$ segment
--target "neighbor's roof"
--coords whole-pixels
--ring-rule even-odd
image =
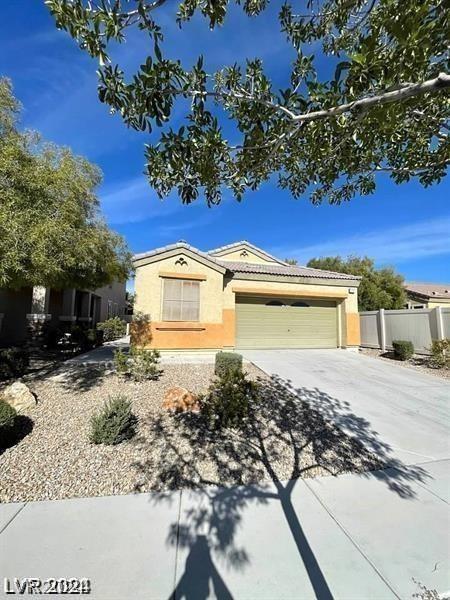
[[[181,249],[185,249],[200,256],[205,260],[215,265],[218,270],[227,270],[233,273],[238,273],[261,274],[300,277],[331,279],[358,280],[362,278],[357,276],[341,273],[294,265],[280,264],[273,264],[254,263],[224,260],[215,257],[208,253],[203,252],[183,241],[132,256],[134,262],[147,258],[153,257],[174,250]],[[239,242],[236,246],[245,243],[249,245],[248,242]],[[235,244],[229,246],[232,248]]]
[[[335,279],[358,280],[362,278],[352,275],[322,270],[302,266],[278,265],[251,263],[236,261],[232,261],[216,259],[216,261],[223,265],[229,270],[236,273],[264,274],[299,277]]]
[[[209,255],[213,255],[241,247],[245,245],[254,250],[255,252],[263,255],[277,263],[284,265],[287,265],[287,263],[274,256],[270,254],[264,250],[245,240],[241,240],[241,241],[213,249],[207,252]]]
[[[426,298],[443,298],[450,299],[450,284],[442,284],[419,282],[406,282],[404,285],[406,291],[412,294]]]

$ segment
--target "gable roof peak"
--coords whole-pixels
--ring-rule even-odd
[[[213,249],[206,253],[213,256],[231,250],[241,248],[239,247],[245,246],[252,250],[256,253],[264,256],[272,261],[282,265],[287,265],[287,263],[272,255],[267,252],[259,247],[246,240],[242,240],[236,242]]]

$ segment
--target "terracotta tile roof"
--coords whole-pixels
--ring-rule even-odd
[[[419,282],[406,282],[404,285],[406,291],[412,294],[420,296],[426,298],[445,298],[450,299],[450,284],[442,284]]]
[[[289,266],[251,263],[216,259],[216,261],[231,271],[237,273],[263,274],[299,277],[334,279],[359,280],[362,278],[352,275],[322,270],[300,266]]]
[[[142,259],[155,256],[162,253],[176,249],[186,249],[217,265],[218,269],[226,269],[233,273],[240,273],[261,274],[300,277],[331,279],[358,280],[362,278],[352,275],[299,266],[284,265],[280,264],[276,265],[260,263],[253,263],[223,260],[215,257],[208,253],[203,252],[183,241],[178,242],[146,252],[134,255],[132,261],[138,261]]]

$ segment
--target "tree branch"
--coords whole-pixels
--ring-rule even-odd
[[[299,115],[294,115],[293,120],[296,122],[305,122],[337,117],[344,113],[352,111],[366,111],[373,107],[404,100],[408,98],[422,95],[426,93],[434,93],[450,87],[450,75],[441,72],[436,78],[404,87],[394,91],[387,92],[374,96],[365,98],[349,103],[327,109]]]

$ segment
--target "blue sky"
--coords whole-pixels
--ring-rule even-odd
[[[415,182],[397,187],[382,175],[375,194],[340,206],[312,206],[306,197],[296,200],[272,184],[266,184],[257,192],[248,193],[240,204],[227,195],[218,207],[208,208],[202,198],[191,206],[183,206],[176,196],[160,202],[144,177],[144,144],[149,141],[148,135],[129,130],[98,101],[96,90],[96,62],[81,52],[67,34],[57,31],[42,0],[16,0],[4,4],[0,26],[0,74],[12,79],[16,94],[24,106],[22,125],[39,130],[45,138],[72,148],[100,166],[104,174],[104,182],[99,192],[103,210],[110,225],[125,236],[132,250],[140,252],[182,239],[203,250],[245,239],[281,257],[295,257],[302,263],[315,256],[356,254],[372,256],[379,266],[393,265],[408,279],[441,282],[450,282],[450,181],[448,177],[440,185],[425,189]],[[211,32],[204,20],[197,18],[180,32],[173,20],[175,3],[157,15],[167,34],[165,48],[169,56],[181,58],[186,66],[190,66],[200,52],[205,53],[207,70],[259,55],[280,86],[286,84],[291,53],[273,20],[277,7],[257,19],[246,19],[238,8],[233,8],[222,30]],[[124,66],[133,69],[145,55],[147,39],[137,35],[115,51],[114,57]],[[320,73],[325,74],[330,66],[321,58]]]

